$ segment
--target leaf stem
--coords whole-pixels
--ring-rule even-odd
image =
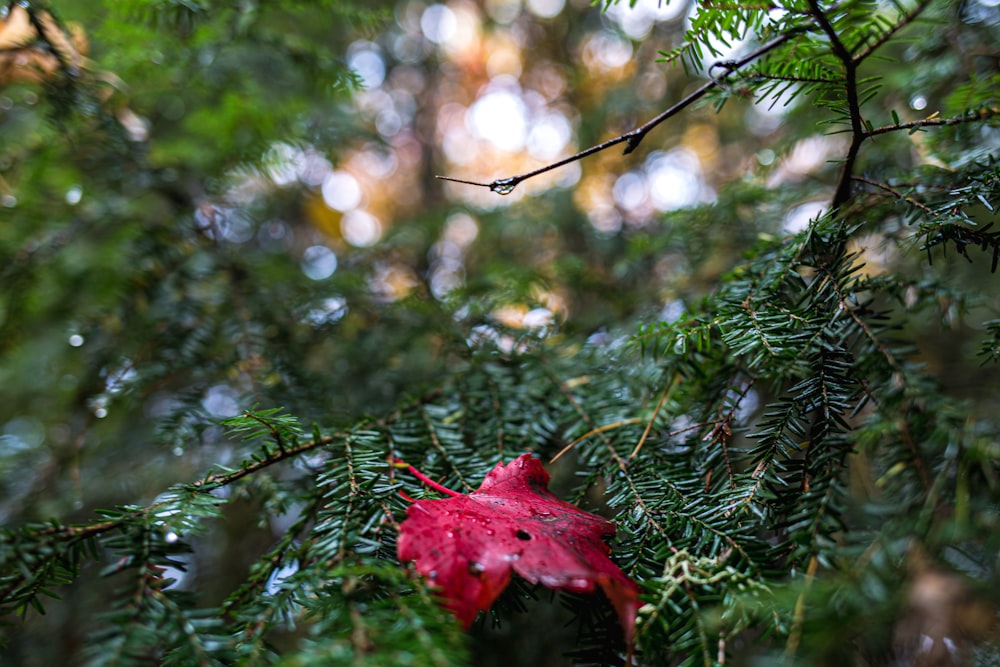
[[[422,482],[427,486],[437,491],[452,497],[462,496],[463,494],[452,490],[434,481],[419,470],[413,466],[399,459],[393,459],[392,464],[395,467],[407,470],[411,474]]]

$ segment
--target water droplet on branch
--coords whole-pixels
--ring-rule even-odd
[[[508,178],[495,181],[489,185],[490,190],[501,195],[508,195],[512,193],[518,182],[516,178]]]

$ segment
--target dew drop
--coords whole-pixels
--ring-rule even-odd
[[[481,563],[474,561],[470,561],[468,565],[468,570],[471,575],[476,576],[481,574],[485,571],[485,567]]]
[[[501,195],[508,195],[512,193],[518,182],[515,178],[508,178],[495,181],[490,185],[490,190]]]

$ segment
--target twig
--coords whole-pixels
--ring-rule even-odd
[[[855,176],[853,180],[871,185],[887,192],[893,195],[898,199],[920,209],[930,216],[935,216],[934,211],[924,204],[886,184],[863,177]]]
[[[618,421],[595,428],[580,436],[571,442],[550,459],[549,463],[552,464],[579,443],[588,438],[594,435],[625,426],[642,423],[643,420],[639,418],[631,418],[624,420]]]
[[[679,373],[670,384],[664,389],[656,407],[646,426],[646,427],[636,446],[628,458],[628,461],[632,461],[638,454],[642,448],[648,437],[653,425],[663,406],[667,400],[674,387],[680,383],[682,377]]]
[[[844,44],[828,19],[819,6],[818,0],[809,0],[810,13],[816,20],[822,30],[828,37],[835,55],[843,61],[854,61],[850,52]]]
[[[731,61],[716,63],[709,70],[723,68],[723,73],[718,76],[712,76],[709,81],[680,101],[644,124],[628,132],[581,151],[571,156],[519,175],[494,180],[488,183],[472,181],[445,176],[435,176],[441,180],[488,188],[497,194],[508,195],[522,182],[533,177],[571,163],[621,143],[627,143],[623,155],[628,155],[636,149],[646,135],[657,126],[700,99],[713,88],[724,87],[725,80],[730,74],[756,59],[781,46],[807,29],[792,30],[768,42],[744,57]]]
[[[793,665],[798,648],[801,643],[805,618],[805,600],[811,589],[818,567],[818,557],[814,554],[809,561],[802,589],[796,601],[793,616],[793,625],[786,645],[785,660],[785,665]]]
[[[276,443],[280,452],[284,452],[284,442],[280,433],[271,423],[248,411],[244,411],[243,417],[251,419],[265,426],[269,431]]]
[[[732,462],[728,446],[728,442],[732,435],[731,425],[736,416],[737,411],[758,378],[747,371],[738,369],[727,383],[730,387],[735,386],[740,375],[747,375],[747,380],[739,393],[733,398],[727,414],[723,416],[722,411],[724,404],[720,405],[717,418],[712,429],[702,440],[707,441],[711,440],[709,447],[720,443],[726,466],[727,476],[731,487],[735,489],[735,480]],[[711,481],[711,469],[706,478],[705,490],[708,491]],[[727,391],[722,401],[731,394]],[[748,501],[753,497],[754,491]]]
[[[824,77],[816,77],[789,75],[774,75],[757,72],[749,75],[747,79],[752,80],[779,81],[797,83],[807,83],[828,84],[837,83],[838,80]]]
[[[983,107],[975,111],[971,111],[965,115],[945,118],[930,117],[925,119],[875,128],[867,131],[864,136],[871,137],[901,130],[913,130],[926,127],[945,126],[951,126],[969,122],[985,120],[993,117],[1000,116],[1000,107]]]

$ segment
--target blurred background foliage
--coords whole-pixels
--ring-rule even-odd
[[[762,86],[751,70],[736,74],[704,102],[659,127],[628,157],[615,148],[527,181],[508,196],[433,178],[436,174],[481,181],[522,173],[631,129],[705,83],[709,65],[741,52],[743,41],[719,42],[703,62],[664,63],[664,55],[684,47],[696,4],[647,0],[599,7],[579,0],[319,1],[76,0],[60,3],[4,3],[0,35],[0,521],[9,528],[55,516],[67,523],[90,520],[96,508],[151,504],[170,484],[197,480],[215,465],[238,466],[244,447],[219,424],[249,409],[281,406],[307,424],[346,429],[366,415],[380,416],[462,374],[483,353],[504,363],[544,342],[569,359],[582,347],[620,342],[642,323],[675,322],[723,285],[746,277],[735,269],[749,250],[801,232],[829,208],[848,138],[819,123],[831,115],[804,87]],[[995,435],[998,385],[990,358],[998,358],[997,295],[988,252],[944,238],[899,206],[912,189],[930,206],[953,207],[955,168],[979,162],[987,180],[1000,147],[995,121],[877,137],[862,154],[856,174],[921,173],[921,185],[868,186],[854,201],[868,211],[849,244],[863,255],[865,276],[899,276],[877,305],[910,312],[898,333],[954,402],[955,418],[987,440]],[[1000,22],[994,1],[936,2],[867,66],[884,88],[864,108],[875,127],[998,106]],[[268,484],[307,484],[309,462],[248,484],[195,544],[178,587],[200,593],[199,606],[217,605],[245,580],[249,567],[289,530],[288,508],[268,507]],[[59,593],[65,598],[8,625],[0,656],[3,664],[76,664],[95,624],[89,614],[112,584],[87,576]],[[515,659],[518,664],[552,664],[562,650],[538,639],[538,621],[514,622],[534,637]],[[896,561],[847,572],[878,586],[904,576],[899,544]],[[860,581],[860,598],[842,599],[819,622],[851,617],[873,593]],[[477,660],[488,665],[510,643],[485,636]],[[978,189],[980,227],[996,221],[996,201]],[[997,499],[996,440],[982,462]],[[747,415],[781,392],[760,388]],[[861,495],[880,483],[859,473],[852,482]],[[395,582],[396,573],[376,570],[369,576]],[[913,555],[909,567],[938,572]],[[838,650],[811,646],[826,661]],[[893,3],[867,3],[886,13]]]

